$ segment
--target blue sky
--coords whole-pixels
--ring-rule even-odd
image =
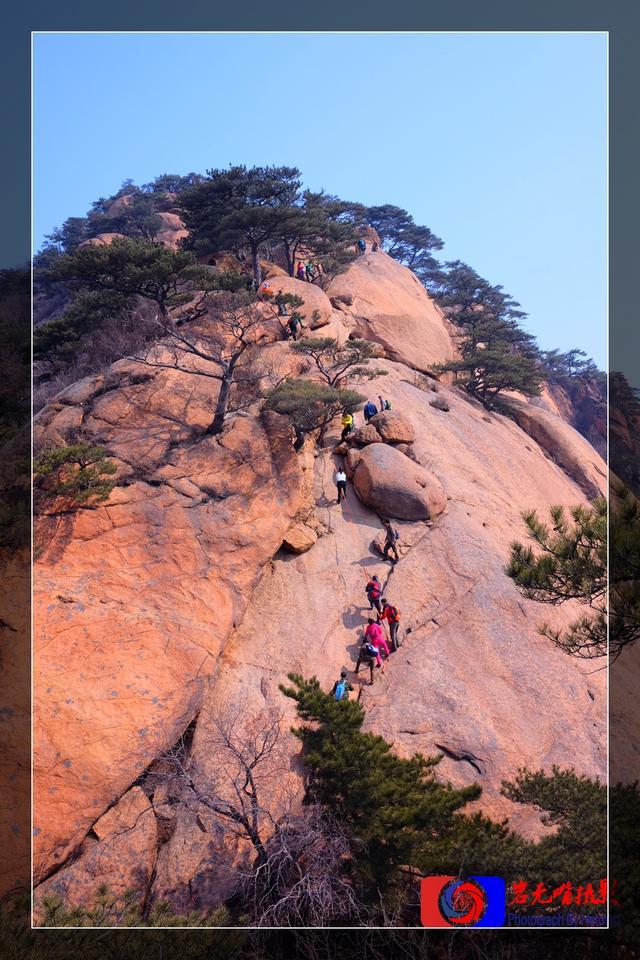
[[[606,363],[606,36],[600,34],[40,34],[34,36],[34,246],[68,217],[85,215],[93,199],[112,194],[127,177],[141,184],[162,173],[183,173],[236,163],[298,165],[307,186],[367,204],[393,203],[403,207],[445,241],[442,257],[465,260],[492,283],[501,283],[530,314],[525,323],[544,348],[583,348],[603,367]]]

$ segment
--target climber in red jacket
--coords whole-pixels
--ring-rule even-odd
[[[382,611],[380,602],[382,587],[377,576],[373,575],[371,579],[367,584],[365,589],[370,605],[370,609],[375,608],[380,615]]]

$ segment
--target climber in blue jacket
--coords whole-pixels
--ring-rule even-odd
[[[365,406],[363,411],[365,422],[367,422],[374,416],[379,412],[376,406],[373,402],[369,400]]]

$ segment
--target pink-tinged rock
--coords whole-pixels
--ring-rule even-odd
[[[539,635],[537,625],[551,614],[547,607],[522,598],[504,571],[511,541],[525,536],[521,513],[533,507],[543,516],[551,504],[585,503],[584,493],[511,419],[497,415],[488,424],[475,406],[455,394],[446,418],[428,406],[433,394],[413,387],[403,366],[384,362],[390,373],[378,384],[416,425],[415,449],[421,461],[443,482],[451,499],[445,512],[431,522],[392,521],[400,535],[398,567],[384,562],[379,551],[381,524],[378,515],[348,489],[346,502],[335,504],[334,469],[343,462],[326,447],[315,460],[315,500],[328,530],[307,553],[275,561],[266,571],[224,653],[220,670],[209,685],[194,738],[192,757],[205,782],[214,780],[225,761],[210,746],[211,717],[223,715],[228,705],[245,704],[254,711],[281,709],[292,769],[303,775],[298,744],[288,731],[296,722],[294,704],[277,689],[291,671],[316,677],[327,692],[345,667],[366,708],[366,729],[385,737],[403,757],[417,751],[430,756],[449,749],[436,774],[458,787],[477,781],[483,796],[470,807],[497,819],[510,816],[513,827],[529,837],[546,833],[537,811],[511,802],[500,794],[501,781],[514,776],[519,766],[550,769],[553,762],[591,776],[606,777],[606,672],[586,673],[584,663],[568,657]],[[232,840],[222,844],[206,811],[199,813],[206,832],[198,826],[193,808],[186,801],[175,804],[175,833],[162,849],[151,894],[152,903],[167,896],[180,907],[231,892],[239,853]],[[371,573],[379,574],[386,596],[401,610],[401,649],[393,654],[384,675],[370,688],[362,671],[354,676],[358,644],[369,611],[363,588]],[[350,450],[345,460],[360,459],[376,448],[400,452],[382,443]],[[576,617],[576,608],[550,611],[557,627]],[[277,811],[280,797],[276,788],[264,800]],[[479,771],[464,757],[477,758]]]
[[[410,460],[403,454],[388,444],[378,443],[366,447],[361,453],[361,458],[354,472],[353,482],[358,495],[364,502],[382,515],[407,520],[431,519],[443,512],[447,504],[446,495],[441,483],[432,473]]]
[[[356,468],[361,459],[361,451],[355,448],[350,448],[347,453],[344,460],[344,468],[350,480],[352,479]]]
[[[348,442],[364,445],[375,443],[381,443],[382,439],[380,435],[373,424],[368,423],[363,426],[352,431],[348,436]]]
[[[158,232],[156,239],[165,245],[177,250],[181,241],[190,235],[179,215],[169,212],[162,212],[158,214],[162,222],[162,226]]]
[[[352,305],[347,308],[355,324],[354,331],[357,335],[381,344],[390,359],[400,361],[415,369],[425,370],[454,356],[454,347],[443,314],[429,297],[425,288],[414,274],[384,252],[360,256],[347,270],[332,281],[327,290],[328,297],[352,296]]]
[[[282,546],[286,550],[295,554],[301,554],[306,552],[314,545],[318,538],[317,532],[304,523],[299,523],[290,529],[285,535]]]
[[[34,917],[36,924],[42,915],[42,901],[45,896],[55,894],[62,899],[66,907],[92,907],[98,889],[104,884],[111,895],[118,899],[127,891],[135,892],[137,901],[144,901],[155,865],[157,842],[156,819],[150,802],[139,787],[132,787],[94,826],[93,830],[97,838],[87,836],[78,855],[70,865],[62,868],[53,876],[34,889]]]
[[[277,277],[288,277],[289,275],[283,268],[270,261],[261,260],[259,261],[262,273],[263,279],[269,279]]]
[[[124,194],[115,199],[109,206],[106,211],[106,215],[109,217],[116,217],[122,215],[128,206],[132,203],[134,199],[133,195]]]
[[[204,686],[231,631],[239,621],[265,564],[279,548],[288,529],[300,514],[306,494],[301,459],[293,449],[289,422],[277,415],[231,418],[224,435],[182,443],[194,400],[192,378],[182,378],[189,402],[180,401],[174,374],[167,382],[161,374],[134,388],[124,386],[99,395],[85,421],[85,437],[125,456],[137,478],[126,487],[117,486],[106,503],[62,517],[42,517],[35,534],[39,557],[34,576],[35,715],[34,720],[34,865],[36,879],[60,863],[81,843],[89,828],[164,748],[176,741],[199,707]]]
[[[399,413],[390,411],[384,411],[374,416],[369,422],[376,430],[381,438],[388,443],[413,443],[416,435],[415,430],[411,422],[406,417]]]
[[[509,403],[516,421],[522,429],[546,451],[580,486],[589,498],[605,494],[608,482],[606,466],[601,457],[585,437],[554,413],[521,401],[510,399]]]

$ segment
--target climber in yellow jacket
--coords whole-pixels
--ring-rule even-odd
[[[346,412],[342,415],[341,421],[342,427],[341,440],[345,441],[347,436],[353,429],[353,417],[350,413]]]

